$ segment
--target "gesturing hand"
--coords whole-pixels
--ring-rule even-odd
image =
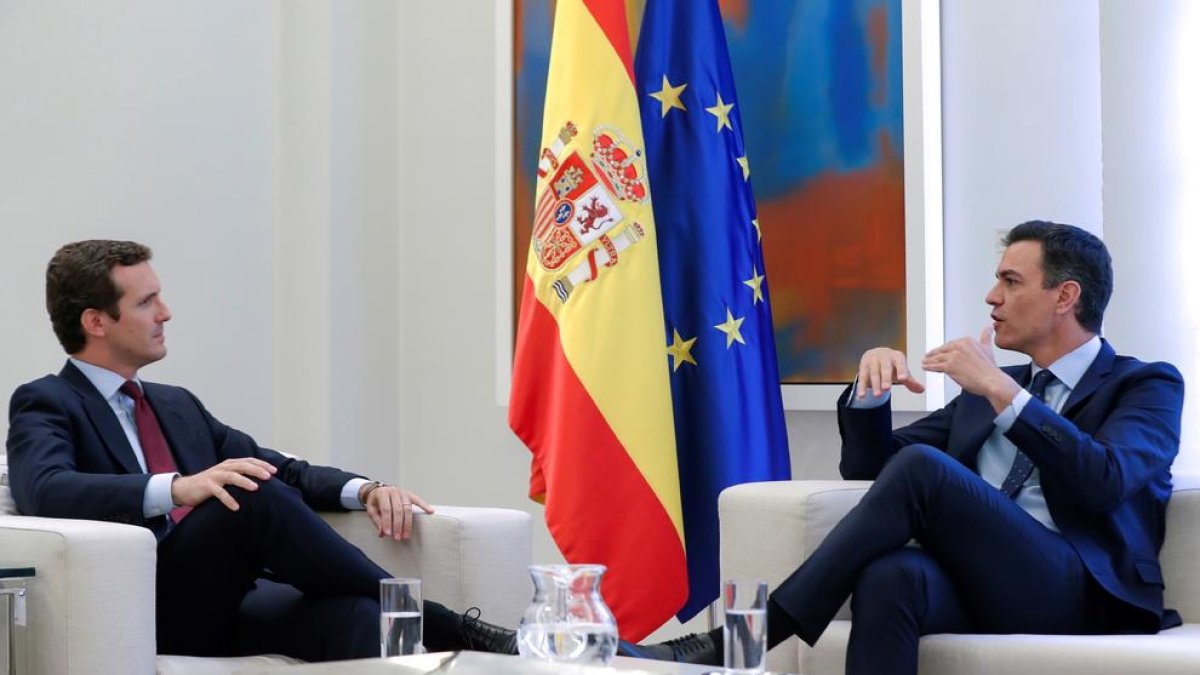
[[[435,510],[423,498],[413,492],[396,486],[384,485],[370,491],[367,496],[365,504],[367,512],[377,528],[379,537],[389,536],[398,541],[409,538],[412,534],[413,506],[421,508],[424,512],[432,514]]]
[[[276,467],[260,459],[247,457],[226,460],[202,472],[189,476],[182,476],[172,482],[171,494],[174,504],[178,506],[196,506],[211,497],[215,497],[231,510],[236,511],[240,506],[224,487],[230,484],[253,492],[259,487],[250,477],[268,481],[277,470]]]
[[[926,387],[910,373],[904,353],[887,347],[880,347],[866,351],[861,358],[858,370],[856,396],[863,399],[869,386],[874,396],[879,396],[885,391],[889,391],[893,383],[900,383],[914,393],[922,393]]]
[[[982,332],[978,340],[966,337],[954,340],[927,353],[923,360],[923,368],[928,371],[944,373],[953,379],[965,391],[988,398],[998,413],[1011,403],[1020,386],[997,366],[993,351],[993,328],[989,325]]]

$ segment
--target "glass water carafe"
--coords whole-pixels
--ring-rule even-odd
[[[600,594],[600,583],[606,567],[597,565],[533,565],[530,570],[535,590],[533,598],[518,626],[518,650],[522,657],[552,661],[599,665],[607,665],[616,654],[618,635],[615,618]]]

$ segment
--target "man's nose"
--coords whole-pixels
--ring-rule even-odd
[[[999,284],[994,284],[985,296],[985,303],[992,306],[998,306],[1001,302],[1001,296],[998,292]]]
[[[169,308],[165,302],[161,302],[159,318],[160,322],[166,322],[171,320],[172,316]]]

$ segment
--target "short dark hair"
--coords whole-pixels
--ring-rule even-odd
[[[67,354],[74,354],[85,348],[86,340],[80,320],[85,309],[102,310],[115,320],[120,318],[118,302],[123,292],[113,280],[112,271],[116,265],[130,266],[152,259],[151,249],[134,241],[87,240],[64,245],[52,257],[46,270],[46,304],[54,332]]]
[[[1036,241],[1042,244],[1042,266],[1045,288],[1051,288],[1069,280],[1074,280],[1080,285],[1081,295],[1075,311],[1076,317],[1082,327],[1094,333],[1100,333],[1104,312],[1113,292],[1113,275],[1111,257],[1105,245],[1098,237],[1076,226],[1045,221],[1037,220],[1023,223],[1013,228],[1001,241],[1005,247],[1021,241]]]

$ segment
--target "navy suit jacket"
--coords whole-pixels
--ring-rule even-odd
[[[161,534],[167,522],[164,516],[146,519],[143,513],[144,492],[150,476],[143,473],[117,417],[110,406],[81,371],[68,361],[59,375],[48,375],[18,388],[11,398],[7,446],[11,488],[18,510],[27,515],[101,520],[142,525]],[[274,478],[297,488],[311,507],[320,510],[341,510],[340,493],[346,482],[357,475],[329,467],[315,466],[257,445],[251,437],[216,420],[190,392],[179,387],[143,382],[145,397],[156,414],[181,474],[195,474],[230,458],[253,457],[265,460],[279,469]]]
[[[1172,490],[1170,467],[1179,447],[1184,385],[1178,369],[1167,363],[1143,363],[1131,357],[1117,355],[1107,341],[1058,414],[1038,399],[1030,399],[1006,435],[1037,466],[1048,509],[1060,531],[1078,553],[1096,582],[1123,604],[1117,618],[1123,630],[1152,632],[1180,624],[1179,615],[1163,608],[1163,578],[1157,556],[1164,538],[1166,506]],[[964,392],[945,407],[910,425],[892,431],[889,405],[868,409],[847,408],[849,389],[839,401],[839,427],[843,441],[840,470],[844,478],[873,480],[892,454],[910,444],[926,444],[944,451],[977,473],[977,453],[994,428],[995,411],[984,397]],[[1024,387],[1032,377],[1030,365],[1003,369]]]

